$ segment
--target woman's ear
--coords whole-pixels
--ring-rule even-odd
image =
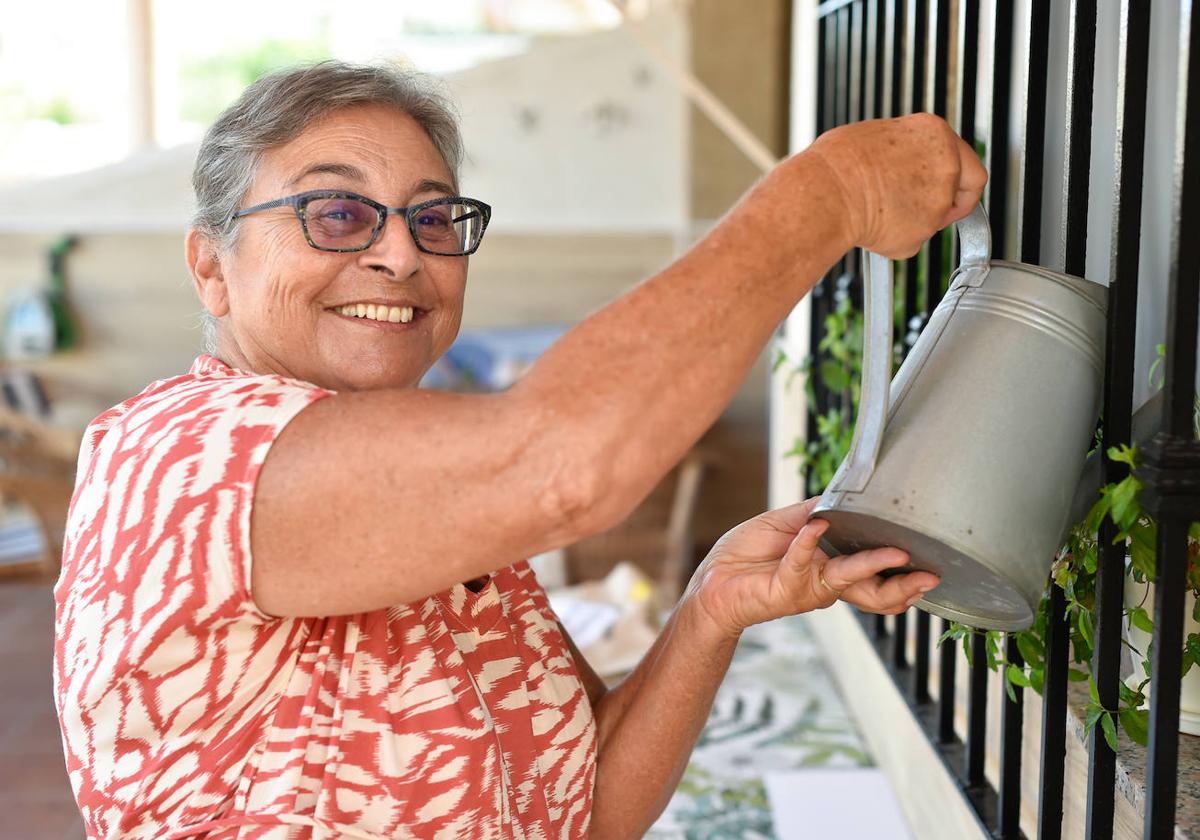
[[[228,292],[220,261],[217,247],[210,237],[195,228],[190,228],[185,239],[185,255],[199,298],[212,317],[221,318],[229,312]]]

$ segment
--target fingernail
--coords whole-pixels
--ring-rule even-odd
[[[824,520],[817,520],[813,519],[805,523],[800,532],[801,534],[814,535],[819,536],[822,532],[821,525]]]

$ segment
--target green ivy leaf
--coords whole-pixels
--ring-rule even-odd
[[[948,640],[957,640],[962,638],[971,632],[971,628],[963,624],[951,622],[946,630],[939,639],[937,644],[939,646]]]
[[[1107,450],[1107,457],[1114,461],[1127,464],[1130,468],[1136,467],[1136,448],[1123,444],[1117,446],[1111,447]]]
[[[800,457],[804,456],[806,449],[805,443],[802,438],[797,438],[794,443],[791,449],[790,449],[782,455],[783,458]]]
[[[1122,727],[1131,740],[1140,745],[1146,746],[1148,739],[1148,710],[1125,709],[1120,712],[1119,717]]]
[[[1111,517],[1124,531],[1135,523],[1140,512],[1138,498],[1141,488],[1141,484],[1134,476],[1129,476],[1115,486],[1109,493],[1112,500]]]
[[[1154,630],[1154,625],[1145,608],[1139,606],[1130,611],[1130,619],[1133,625],[1144,632],[1153,634]]]
[[[1044,688],[1044,670],[1040,668],[1031,668],[1029,672],[1030,682],[1032,687],[1039,695],[1043,694]]]
[[[1085,671],[1073,668],[1069,668],[1067,674],[1068,681],[1075,682],[1083,682],[1088,680],[1089,676]]]
[[[1110,496],[1102,490],[1099,500],[1093,504],[1083,524],[1082,530],[1088,534],[1092,534],[1098,531],[1100,524],[1111,508],[1112,501]]]
[[[850,386],[850,376],[841,363],[834,360],[827,360],[822,362],[819,369],[820,377],[827,388],[833,391],[841,391]]]
[[[1085,732],[1091,733],[1100,717],[1104,714],[1104,709],[1096,703],[1091,703],[1086,707],[1085,724]]]
[[[997,631],[987,631],[985,634],[985,651],[989,670],[997,671],[1000,664],[1000,644],[1001,632]]]
[[[1079,632],[1087,646],[1090,650],[1094,645],[1093,617],[1091,612],[1085,610],[1081,610],[1076,613],[1078,618],[1077,625]]]
[[[1044,645],[1032,632],[1023,632],[1016,635],[1016,641],[1018,649],[1026,662],[1030,664],[1041,664],[1044,660]]]
[[[1186,674],[1191,665],[1196,664],[1200,665],[1200,633],[1190,633],[1187,638],[1184,645],[1184,669],[1183,673]]]
[[[1129,551],[1132,566],[1148,580],[1153,581],[1156,576],[1156,528],[1150,527],[1137,527],[1130,533]]]
[[[1118,745],[1116,732],[1112,714],[1105,711],[1100,720],[1105,739],[1112,750],[1116,752]]]
[[[1031,681],[1024,671],[1015,665],[1009,665],[1006,671],[1007,681],[1012,684],[1023,687],[1031,687]]]

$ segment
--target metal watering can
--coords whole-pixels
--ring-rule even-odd
[[[962,258],[945,295],[889,387],[892,347],[892,274],[890,261],[876,254],[865,254],[865,342],[860,407],[851,448],[812,514],[831,522],[822,542],[831,553],[849,553],[873,547],[896,546],[910,553],[909,568],[935,572],[942,580],[917,606],[939,616],[977,627],[1017,632],[1030,626],[1064,534],[1099,484],[1083,470],[1100,408],[1108,289],[1084,279],[1030,265],[990,259],[991,237],[986,215],[980,206],[956,225]]]

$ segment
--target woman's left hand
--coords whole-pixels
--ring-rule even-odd
[[[811,500],[762,514],[732,529],[719,540],[693,577],[685,597],[722,631],[735,636],[748,626],[785,616],[827,607],[840,599],[871,612],[894,615],[909,608],[940,581],[936,575],[922,570],[881,579],[878,573],[907,564],[908,554],[896,548],[882,548],[831,558],[818,548],[818,540],[828,527],[827,521],[808,518],[818,499]]]

